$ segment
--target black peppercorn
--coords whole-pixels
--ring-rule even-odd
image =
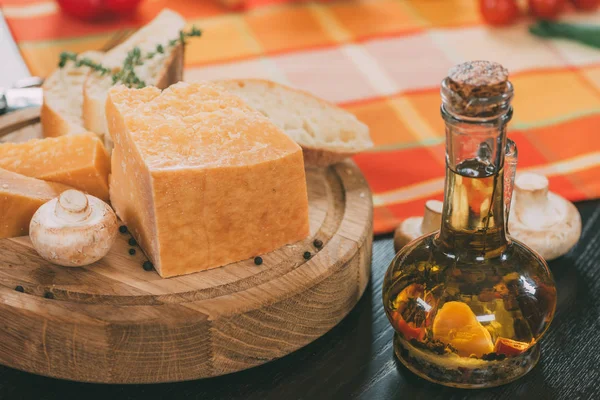
[[[24,289],[23,286],[19,285],[15,287],[15,290],[18,292],[24,293]]]
[[[128,230],[127,226],[123,225],[122,224],[119,228],[119,232],[124,234],[128,232]]]
[[[254,258],[254,262],[256,265],[260,265],[264,262],[263,261],[262,257],[259,256]]]
[[[311,258],[311,253],[307,251],[306,252],[305,251],[303,255],[304,259],[306,259],[307,260]]]
[[[136,254],[136,250],[132,248],[129,249],[129,253],[130,255],[134,255]]]
[[[149,261],[145,261],[142,266],[145,271],[152,271],[154,268],[153,264]]]
[[[45,292],[44,297],[47,299],[54,299],[54,297],[53,293],[49,292]]]
[[[313,243],[314,246],[319,249],[323,246],[323,242],[321,240],[317,239],[315,239]]]
[[[129,245],[132,246],[136,246],[137,244],[136,240],[134,238],[130,238],[128,242]]]

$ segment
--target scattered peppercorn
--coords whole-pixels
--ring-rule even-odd
[[[254,258],[254,262],[256,265],[260,265],[264,262],[263,261],[262,257],[259,256]]]
[[[53,293],[49,292],[45,292],[44,297],[47,299],[54,299],[54,297]]]
[[[323,242],[321,240],[317,239],[315,239],[313,243],[314,246],[319,249],[323,246]]]
[[[15,290],[18,292],[24,293],[24,289],[23,286],[19,285],[15,287]]]
[[[145,271],[152,271],[154,268],[153,264],[149,261],[145,261],[142,266]]]
[[[136,246],[137,244],[136,240],[134,238],[130,238],[128,242],[129,245],[132,246]]]
[[[304,259],[306,259],[307,260],[311,258],[311,253],[307,251],[306,252],[305,251],[303,255]]]
[[[134,255],[136,254],[136,250],[132,248],[129,249],[129,253],[130,255]]]
[[[123,225],[122,224],[119,228],[119,232],[124,234],[128,232],[128,230],[127,226]]]

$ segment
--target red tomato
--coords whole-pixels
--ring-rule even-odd
[[[74,17],[89,20],[103,17],[108,14],[113,15],[120,15],[130,13],[134,11],[142,0],[57,0],[64,12]]]
[[[425,330],[414,326],[414,323],[407,323],[399,313],[395,311],[392,311],[393,326],[399,331],[403,334],[406,340],[414,339],[423,340],[425,335]]]
[[[119,14],[126,14],[131,12],[135,10],[141,1],[142,0],[104,0],[105,5],[107,10]]]
[[[103,3],[105,2],[102,0],[57,0],[60,6],[66,14],[70,15],[77,18],[86,19],[92,19],[102,15],[104,10]]]
[[[479,0],[480,10],[484,20],[490,25],[501,26],[512,24],[517,18],[519,14],[519,9],[515,0]]]
[[[527,350],[530,346],[530,344],[509,339],[508,338],[498,337],[498,338],[495,344],[494,352],[500,354],[504,354],[507,356],[515,356],[520,354]]]
[[[600,0],[571,0],[571,1],[578,10],[583,10],[588,11],[597,9],[600,4]]]
[[[554,19],[563,9],[567,0],[529,0],[529,9],[532,14],[537,17],[544,19]]]

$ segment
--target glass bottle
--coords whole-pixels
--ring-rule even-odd
[[[397,357],[411,371],[428,380],[448,386],[467,388],[492,387],[510,382],[529,372],[539,360],[539,341],[546,331],[554,315],[556,300],[555,284],[545,261],[527,246],[507,237],[507,225],[516,157],[514,142],[507,143],[506,126],[512,115],[513,88],[507,78],[508,74],[500,64],[485,62],[472,62],[456,66],[442,83],[442,115],[446,125],[446,178],[441,230],[418,238],[400,250],[387,270],[383,285],[383,300],[386,313],[395,330],[394,347]]]

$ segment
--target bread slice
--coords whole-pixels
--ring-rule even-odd
[[[83,85],[90,71],[89,67],[82,66],[77,68],[74,62],[69,62],[62,68],[56,69],[45,81],[43,85],[43,104],[41,108],[41,117],[43,137],[53,137],[66,135],[86,133],[87,131],[84,127],[82,115],[83,93]],[[97,62],[102,58],[103,53],[96,51],[89,51],[81,54],[82,57],[85,57]]]
[[[254,79],[226,80],[215,82],[220,86],[240,97],[249,105],[269,118],[282,130],[302,147],[304,156],[305,164],[311,166],[326,166],[339,162],[348,157],[372,147],[372,143],[369,135],[369,128],[351,113],[312,95],[271,81]]]
[[[153,20],[147,25],[143,27],[121,44],[106,53],[100,62],[106,67],[116,70],[121,69],[128,53],[136,47],[140,49],[142,56],[150,52],[155,52],[158,45],[163,45],[164,53],[158,53],[151,59],[146,59],[142,65],[135,67],[136,75],[148,86],[155,86],[161,89],[181,80],[183,73],[183,46],[180,44],[174,47],[168,46],[168,41],[179,38],[179,32],[185,27],[185,21],[182,16],[171,10],[165,9]],[[114,85],[111,76],[90,72],[85,82],[83,92],[83,114],[84,126],[89,130],[96,133],[105,135],[105,145],[109,151],[112,147],[112,141],[107,131],[105,112],[105,106],[108,90]]]

